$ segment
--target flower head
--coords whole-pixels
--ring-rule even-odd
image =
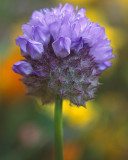
[[[43,103],[47,103],[53,100],[55,95],[59,94],[62,98],[70,100],[70,102],[80,106],[80,105],[85,106],[85,102],[89,100],[94,98],[94,94],[99,85],[98,79],[101,73],[109,67],[111,66],[111,62],[108,61],[114,57],[112,54],[112,49],[110,46],[110,40],[108,40],[105,33],[105,29],[101,27],[98,23],[91,22],[85,15],[86,10],[83,8],[78,11],[72,5],[67,3],[63,7],[61,3],[58,8],[47,9],[43,9],[39,11],[34,11],[30,20],[27,24],[22,25],[23,36],[19,36],[16,40],[16,44],[20,46],[21,52],[25,59],[14,64],[12,68],[16,73],[23,75],[22,81],[28,89],[29,94],[42,97]]]

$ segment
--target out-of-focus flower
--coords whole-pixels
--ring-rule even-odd
[[[110,47],[110,40],[108,40],[105,33],[105,29],[101,27],[98,23],[91,22],[85,15],[86,10],[83,8],[78,11],[71,4],[66,4],[62,7],[61,3],[58,8],[52,8],[52,10],[46,9],[39,11],[34,11],[30,20],[28,24],[22,25],[22,30],[24,31],[23,36],[19,36],[16,41],[17,45],[19,45],[21,49],[21,53],[26,59],[18,62],[13,65],[13,70],[17,73],[23,75],[22,81],[28,89],[28,94],[41,96],[44,101],[42,102],[46,103],[53,100],[55,94],[59,94],[62,98],[70,100],[70,102],[78,106],[85,106],[85,102],[89,100],[94,98],[94,93],[99,85],[98,79],[100,74],[109,67],[110,67],[112,62],[108,61],[116,56],[112,56],[112,47]]]
[[[7,56],[6,59],[3,60],[0,67],[1,73],[0,78],[1,76],[0,81],[0,90],[2,94],[2,99],[7,103],[11,101],[13,101],[20,97],[21,99],[21,97],[25,92],[25,88],[21,82],[18,80],[21,79],[21,75],[15,74],[11,69],[12,66],[14,62],[15,62],[20,59],[21,59],[21,55],[16,53],[20,52],[18,47],[11,49],[10,53],[11,54]]]
[[[78,143],[74,142],[66,142],[68,143],[64,143],[64,158],[67,160],[78,160],[80,157],[82,150],[81,144],[80,146]]]
[[[24,145],[26,147],[34,147],[40,144],[41,136],[42,138],[42,133],[41,128],[40,128],[34,123],[30,122],[25,124],[20,128],[19,133],[19,140],[23,146]]]

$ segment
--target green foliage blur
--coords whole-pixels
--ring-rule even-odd
[[[62,0],[63,4],[67,2],[80,6],[78,8],[85,7],[87,10],[87,16],[90,16],[92,21],[98,22],[104,27],[105,27],[110,39],[112,40],[113,53],[116,57],[111,68],[110,68],[101,76],[100,81],[102,84],[99,90],[97,91],[95,100],[87,105],[87,109],[83,113],[83,108],[71,109],[68,103],[64,103],[64,129],[64,160],[128,160],[128,43],[128,0],[69,0],[70,1]],[[54,120],[53,116],[54,112],[53,103],[46,106],[41,106],[40,101],[25,95],[25,89],[23,85],[18,79],[22,78],[11,70],[13,63],[21,59],[19,48],[15,45],[15,40],[18,34],[21,34],[21,24],[26,23],[34,10],[47,7],[49,8],[58,6],[59,1],[51,0],[0,0],[0,160],[54,160]]]

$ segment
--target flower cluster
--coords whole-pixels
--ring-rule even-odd
[[[30,20],[27,24],[22,25],[23,36],[19,36],[16,40],[16,44],[20,46],[21,50],[21,53],[25,59],[14,64],[12,68],[16,73],[23,75],[22,81],[26,86],[28,90],[28,94],[42,97],[43,103],[47,103],[53,100],[56,94],[60,95],[62,98],[70,100],[70,102],[78,106],[82,105],[83,107],[87,101],[94,98],[94,91],[98,88],[99,84],[98,79],[100,74],[106,69],[111,66],[111,62],[108,61],[114,57],[112,54],[112,49],[110,46],[110,40],[108,40],[105,33],[105,29],[101,27],[98,23],[91,22],[85,15],[86,10],[82,8],[79,11],[77,7],[76,9],[70,4],[65,4],[63,7],[61,3],[58,8],[47,9],[43,9],[39,11],[34,11]]]

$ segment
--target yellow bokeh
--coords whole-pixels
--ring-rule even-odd
[[[91,101],[86,104],[87,108],[87,109],[83,107],[82,106],[78,107],[74,105],[71,106],[69,101],[65,100],[63,102],[63,113],[64,119],[65,117],[69,125],[71,125],[73,127],[83,127],[92,121],[92,120],[97,119],[98,113],[95,108],[96,104],[95,103]],[[52,119],[54,116],[54,104],[51,104],[42,106],[42,104],[40,100],[38,100],[39,107],[37,108],[39,112],[42,112],[48,114]]]
[[[76,127],[77,125],[77,127],[81,127],[87,124],[92,121],[92,120],[96,118],[97,114],[95,109],[95,105],[93,101],[92,103],[91,101],[86,104],[87,108],[86,110],[84,107],[78,107],[74,105],[72,106],[69,105],[69,101],[66,101],[66,99],[63,103],[63,111],[64,115],[68,120],[69,124]]]

